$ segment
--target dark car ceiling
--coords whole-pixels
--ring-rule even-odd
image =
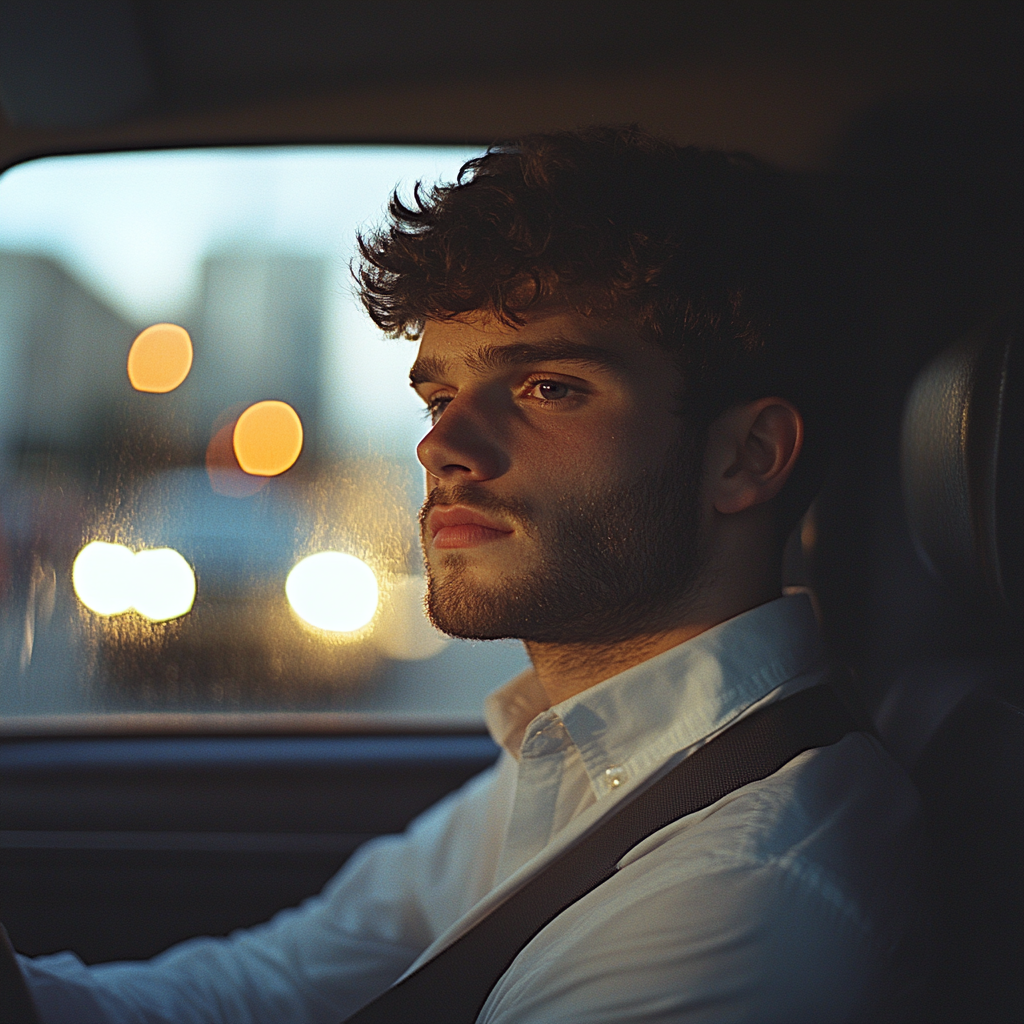
[[[0,126],[0,159],[5,163],[43,152],[186,142],[320,140],[487,141],[529,130],[604,121],[639,122],[681,141],[747,149],[791,167],[822,165],[852,118],[881,101],[895,97],[986,92],[1020,79],[1021,4],[1017,2],[894,2],[890,0],[648,0],[640,2],[520,0],[508,3],[311,0],[8,0],[0,8],[0,87],[7,121]]]

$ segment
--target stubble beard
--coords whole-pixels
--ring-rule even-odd
[[[480,511],[502,514],[531,540],[535,555],[521,570],[505,573],[487,585],[475,579],[470,557],[457,551],[444,556],[443,568],[427,565],[427,612],[434,626],[451,636],[468,639],[514,638],[529,642],[564,644],[613,644],[666,628],[684,614],[708,565],[699,499],[701,461],[693,456],[697,446],[680,441],[660,469],[643,473],[611,490],[564,496],[548,519],[539,521],[525,504],[480,493],[476,488],[461,486],[434,489],[420,514],[421,526],[433,505],[460,503]]]

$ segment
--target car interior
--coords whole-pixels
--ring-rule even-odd
[[[414,348],[377,332],[354,298],[349,269],[357,232],[378,224],[391,191],[454,178],[462,161],[522,132],[633,122],[677,142],[751,153],[822,187],[834,216],[855,320],[838,344],[855,345],[851,437],[788,545],[782,587],[810,590],[832,659],[853,669],[855,699],[919,788],[931,837],[930,892],[932,973],[915,1020],[1024,1021],[1024,675],[1022,660],[1024,375],[1021,307],[1024,227],[1024,7],[1015,1],[685,0],[467,3],[325,0],[11,0],[0,8],[0,916],[16,951],[31,956],[71,949],[87,963],[151,957],[179,940],[253,925],[317,892],[363,840],[395,831],[497,758],[479,708],[484,695],[527,665],[515,643],[450,641],[426,622],[415,520],[424,482],[412,449],[427,427],[404,383]],[[317,590],[324,571],[349,574],[351,602],[333,605]],[[175,365],[146,355],[155,336],[176,347]],[[269,423],[292,439],[288,450],[263,443]],[[26,1011],[4,1002],[4,1021]]]

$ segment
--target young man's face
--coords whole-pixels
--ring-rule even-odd
[[[428,607],[436,625],[453,635],[482,638],[513,637],[541,642],[612,642],[664,627],[694,584],[702,566],[699,454],[688,451],[676,405],[680,379],[669,355],[641,341],[630,325],[558,313],[535,317],[516,331],[486,320],[427,323],[411,379],[432,413],[433,427],[417,448],[427,474],[427,497],[421,517],[422,541],[428,572]]]

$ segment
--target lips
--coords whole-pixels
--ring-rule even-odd
[[[513,530],[474,510],[461,506],[442,507],[438,506],[431,510],[427,518],[427,527],[434,548],[444,549],[472,547],[498,540],[511,535]]]

